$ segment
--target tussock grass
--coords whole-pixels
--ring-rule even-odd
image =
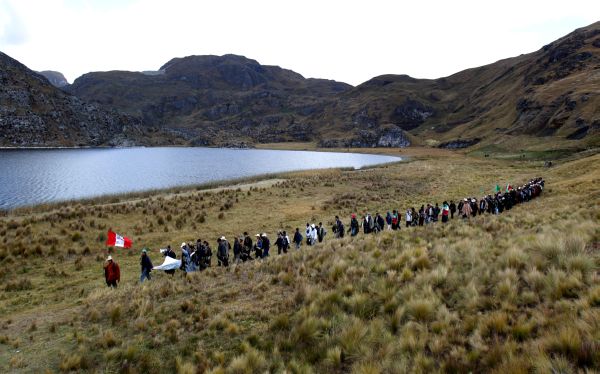
[[[455,155],[451,158],[416,158],[412,162],[359,171],[341,170],[289,173],[277,183],[212,191],[185,189],[175,192],[19,210],[0,217],[0,265],[16,270],[0,274],[0,316],[0,371],[41,371],[47,367],[57,371],[245,373],[254,372],[545,372],[560,370],[570,372],[599,370],[600,282],[597,243],[600,239],[597,185],[599,156],[590,156],[542,172],[536,163],[470,159]],[[497,181],[520,181],[545,172],[548,188],[541,198],[494,217],[488,216],[425,227],[332,241],[330,231],[323,244],[278,257],[272,249],[271,258],[228,268],[215,268],[185,277],[154,273],[152,280],[139,285],[139,247],[148,246],[153,263],[161,263],[156,249],[202,238],[213,244],[216,237],[239,235],[242,231],[271,233],[275,227],[292,232],[307,221],[322,221],[329,230],[336,213],[346,221],[349,214],[397,209],[478,193],[482,187],[492,188]],[[122,282],[116,291],[103,285],[101,263],[109,252],[121,264]],[[136,250],[103,248],[107,227],[133,237]],[[10,364],[15,346],[20,349],[26,367]]]

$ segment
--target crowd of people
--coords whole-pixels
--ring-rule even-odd
[[[405,227],[431,225],[440,221],[444,224],[456,216],[466,220],[478,215],[489,214],[495,215],[500,214],[516,205],[538,197],[543,192],[545,181],[541,178],[536,178],[523,185],[513,189],[509,184],[503,192],[497,185],[495,193],[484,196],[479,199],[472,197],[466,197],[456,203],[452,200],[442,202],[441,206],[437,203],[429,203],[420,207],[418,211],[413,207],[407,209],[404,217]],[[245,231],[242,235],[233,239],[233,247],[224,235],[218,238],[216,244],[216,265],[226,267],[230,265],[230,254],[233,253],[233,263],[237,264],[264,258],[270,256],[271,241],[266,233],[256,234],[253,238]],[[354,237],[362,230],[364,234],[377,233],[384,230],[401,230],[402,213],[395,209],[386,213],[385,217],[378,212],[373,217],[368,211],[363,214],[359,223],[356,214],[351,214],[348,230],[337,215],[331,229],[335,238],[342,238],[347,234]],[[291,238],[286,231],[279,231],[273,244],[276,248],[279,255],[287,253],[292,247],[297,251],[304,245],[311,246],[324,241],[327,231],[320,221],[318,225],[307,223],[304,236],[297,227]],[[204,270],[212,265],[213,252],[209,243],[198,238],[195,243],[181,243],[180,269],[185,273]],[[104,266],[106,282],[109,287],[116,287],[120,279],[120,271],[117,263],[109,256]],[[151,273],[153,266],[146,249],[143,249],[140,260],[141,270],[140,282],[151,279]],[[165,249],[161,249],[162,256],[177,259],[177,256],[169,244]],[[175,272],[174,268],[164,271],[172,276]]]

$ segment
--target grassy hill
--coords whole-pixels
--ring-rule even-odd
[[[477,158],[443,150],[413,150],[410,161],[357,171],[331,170],[284,174],[263,182],[206,191],[195,189],[37,208],[6,213],[0,220],[0,370],[30,372],[83,370],[109,372],[247,373],[268,371],[301,373],[320,372],[568,372],[600,370],[600,282],[598,165],[600,154],[579,154],[557,162],[555,168],[547,169],[538,161]],[[152,281],[139,285],[139,248],[149,246],[154,264],[162,262],[157,248],[202,238],[213,244],[218,236],[232,237],[244,231],[270,233],[302,227],[308,221],[330,224],[337,213],[347,222],[351,212],[395,210],[490,191],[496,183],[519,182],[543,175],[548,183],[542,197],[499,216],[481,216],[466,222],[454,220],[448,224],[335,240],[329,235],[322,245],[281,256],[274,254],[267,260],[191,274],[186,278],[156,273]],[[121,265],[122,281],[117,291],[105,288],[101,264],[107,254],[103,241],[108,227],[133,238],[136,249],[115,249],[112,254]]]
[[[492,150],[496,147],[507,151],[519,149],[580,148],[598,145],[600,124],[600,77],[597,72],[600,65],[600,21],[587,27],[578,29],[532,53],[506,59],[487,65],[462,71],[450,76],[433,80],[417,79],[402,75],[385,75],[374,78],[341,95],[336,103],[327,106],[322,113],[316,113],[310,123],[321,125],[323,138],[364,138],[366,133],[379,133],[382,125],[393,124],[412,133],[426,143],[454,148],[470,146]]]
[[[235,145],[259,143],[313,141],[324,147],[368,147],[390,143],[381,139],[395,139],[394,146],[404,145],[407,138],[414,144],[424,144],[453,148],[471,147],[483,152],[552,149],[583,149],[599,145],[600,105],[598,68],[600,64],[600,21],[575,31],[535,52],[506,59],[437,79],[417,79],[404,75],[381,75],[355,87],[338,82],[316,79],[305,79],[297,73],[274,66],[265,66],[241,56],[190,56],[172,60],[152,74],[120,71],[88,73],[79,78],[66,89],[85,100],[113,107],[141,118],[144,125],[167,130],[186,139],[187,143],[197,145],[216,144]]]

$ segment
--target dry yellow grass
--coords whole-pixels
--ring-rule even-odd
[[[213,191],[186,190],[176,193],[67,205],[42,211],[19,211],[0,218],[0,348],[0,371],[73,370],[143,372],[373,372],[498,371],[511,372],[600,370],[600,287],[598,242],[600,155],[593,155],[543,170],[540,163],[469,158],[459,153],[414,151],[412,161],[359,171],[331,170],[291,173],[271,184]],[[496,217],[483,216],[473,220],[372,236],[332,240],[331,232],[323,245],[282,256],[225,269],[215,268],[183,278],[156,273],[152,281],[139,285],[139,248],[148,246],[155,264],[162,261],[156,249],[200,237],[213,243],[217,236],[288,230],[317,220],[330,226],[336,213],[347,223],[350,212],[399,209],[489,191],[498,183],[524,181],[536,175],[545,175],[548,187],[541,198]],[[107,253],[102,239],[109,227],[133,238],[136,250],[117,249],[112,253],[122,268],[122,283],[116,291],[104,287],[101,264]]]

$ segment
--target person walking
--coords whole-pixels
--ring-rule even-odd
[[[392,230],[396,230],[400,229],[400,215],[398,211],[397,210],[393,210],[391,217],[392,217]]]
[[[117,288],[117,286],[120,281],[120,269],[118,264],[113,260],[112,256],[109,255],[103,267],[104,269],[105,280],[108,287]]]
[[[313,245],[312,240],[312,231],[311,227],[309,223],[307,223],[306,226],[306,232],[305,230],[306,236],[306,242],[307,246],[309,246]]]
[[[350,226],[349,230],[351,237],[353,237],[357,235],[359,231],[360,227],[359,223],[356,217],[356,214],[352,213],[354,214],[351,214]]]
[[[191,264],[191,259],[187,244],[185,242],[181,244],[181,250],[182,252],[180,270],[184,271],[184,276],[186,275],[189,270],[190,262]]]
[[[472,213],[472,210],[471,205],[467,198],[465,198],[463,203],[462,206],[461,215],[462,213],[462,218],[465,219],[469,218]]]
[[[234,238],[234,244],[233,248],[234,258],[234,263],[238,265],[241,261],[242,247],[243,247],[242,243],[243,237],[239,237],[241,238]]]
[[[249,232],[244,232],[244,240],[243,244],[244,246],[245,252],[250,253],[253,247],[253,242],[248,233]]]
[[[442,223],[447,223],[448,221],[450,209],[448,204],[447,201],[444,201],[442,205],[442,211],[441,209],[442,217]]]
[[[262,258],[263,256],[263,242],[262,238],[260,234],[256,234],[256,242],[254,246],[255,256],[256,259]]]
[[[268,238],[266,233],[262,233],[261,237],[262,239],[262,250],[263,248],[262,258],[265,258],[269,256],[270,242],[270,241]]]
[[[425,214],[425,209],[424,205],[422,205],[419,211],[419,215],[418,224],[419,226],[423,226],[425,221],[426,213]]]
[[[457,209],[456,204],[451,199],[449,206],[450,214],[450,218],[453,219],[455,212],[456,214]]]
[[[217,240],[218,245],[217,252],[218,266],[221,266],[228,267],[229,263],[228,264],[229,254],[229,244],[224,236],[223,236],[218,239]]]
[[[283,235],[281,231],[280,230],[277,234],[277,238],[274,244],[275,244],[278,250],[278,255],[281,255],[283,251],[284,246],[284,242]]]
[[[151,276],[150,272],[152,271],[153,265],[151,261],[151,260],[147,254],[147,249],[143,248],[140,261],[141,269],[140,284],[141,282],[142,284],[145,279],[150,280]]]
[[[298,250],[300,249],[303,238],[299,231],[299,228],[296,228],[293,238],[293,242],[294,240],[296,250]]]
[[[343,238],[345,234],[345,228],[343,223],[339,218],[338,216],[335,216],[335,222],[334,226],[336,229],[336,237],[339,238]]]
[[[377,211],[375,219],[375,228],[376,232],[378,232],[383,231],[384,228],[386,223],[385,224],[385,220]]]
[[[311,245],[315,245],[317,243],[318,239],[318,234],[317,229],[315,224],[312,224],[310,227]]]
[[[387,225],[387,230],[392,230],[392,215],[388,210],[385,218],[385,222]]]
[[[408,227],[412,225],[413,216],[412,213],[411,209],[407,209],[405,217],[406,225],[406,227]]]
[[[440,213],[441,213],[441,210],[438,204],[439,203],[435,203],[435,207],[433,207],[433,222],[438,222]]]
[[[326,231],[322,224],[322,222],[319,222],[319,224],[317,228],[317,235],[318,241],[319,243],[323,242],[324,238],[326,234]]]
[[[285,230],[282,232],[283,240],[283,252],[286,253],[287,253],[289,248],[290,248],[290,239],[286,231]]]

